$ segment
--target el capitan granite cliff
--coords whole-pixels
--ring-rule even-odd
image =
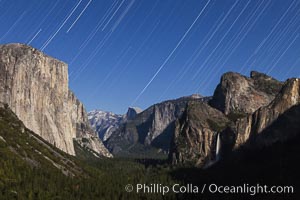
[[[92,149],[101,155],[111,156],[100,140],[94,141],[96,136],[90,127],[85,109],[83,105],[69,89],[68,80],[68,67],[65,63],[46,55],[38,50],[34,48],[21,44],[9,44],[0,46],[0,102],[6,103],[24,124],[28,128],[33,131],[52,144],[62,150],[72,155],[75,155],[73,141],[76,137],[80,142],[80,138],[85,138],[93,141]]]

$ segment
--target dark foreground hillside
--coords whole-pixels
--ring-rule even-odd
[[[131,183],[131,184],[148,182],[171,183],[170,177],[166,171],[162,169],[158,170],[149,168],[147,170],[143,165],[132,161],[120,160],[98,159],[80,160],[65,153],[54,147],[29,130],[25,128],[15,115],[6,105],[1,105],[0,111],[0,199],[10,200],[11,199],[22,199],[26,200],[35,199],[51,200],[56,199],[64,199],[62,200],[75,199],[138,199],[142,198],[153,199],[162,199],[160,195],[151,195],[128,193],[124,190],[126,184]],[[77,148],[76,151],[80,154],[82,159],[88,158],[92,158],[88,151]],[[169,196],[168,199],[174,199],[174,196]]]

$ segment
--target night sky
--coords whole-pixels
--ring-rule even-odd
[[[235,71],[247,75],[253,70],[264,72],[280,80],[300,76],[300,0],[0,0],[0,43],[25,43],[39,49],[52,56],[69,64],[69,75],[70,87],[89,110],[97,108],[118,113],[125,113],[128,106],[137,106],[144,109],[153,104],[165,100],[198,93],[206,96],[212,94],[223,73],[229,71]]]

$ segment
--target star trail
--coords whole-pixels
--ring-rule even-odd
[[[212,95],[214,89],[223,73],[229,71],[235,71],[247,75],[253,70],[264,72],[280,80],[284,80],[291,77],[300,77],[300,0],[152,0],[75,0],[71,1],[61,0],[0,0],[0,43],[25,43],[43,51],[47,54],[63,61],[69,64],[69,77],[70,87],[85,104],[88,110],[97,108],[118,113],[124,113],[128,106],[137,106],[144,109],[153,104],[165,100],[198,93],[204,96]]]

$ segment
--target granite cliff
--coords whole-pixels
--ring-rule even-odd
[[[135,118],[138,114],[142,112],[142,109],[141,109],[137,107],[129,107],[125,117],[127,121],[128,120],[131,120]]]
[[[252,114],[242,118],[238,119],[234,127],[234,131],[237,137],[235,147],[238,147],[246,142],[250,138],[254,135],[261,133],[265,129],[271,125],[277,120],[279,116],[283,114],[292,107],[300,104],[300,80],[295,78],[287,80],[283,85],[281,90],[276,96],[273,101],[266,106],[261,107]],[[270,140],[264,142],[267,143],[272,143],[273,140],[280,140],[287,137],[290,137],[289,133],[276,137],[275,136],[276,134],[274,133],[274,137],[270,138]]]
[[[175,131],[174,136],[172,140],[169,157],[173,164],[184,164],[202,166],[210,160],[214,160],[216,156],[217,140],[219,132],[225,128],[229,122],[226,116],[221,112],[211,107],[205,102],[190,102],[187,106],[185,111],[181,118],[176,120],[175,127]]]
[[[95,134],[90,127],[85,109],[83,105],[68,88],[68,66],[63,62],[48,56],[34,48],[21,44],[8,44],[0,46],[0,102],[6,103],[24,124],[28,128],[58,148],[72,155],[75,155],[73,139],[83,137],[89,139],[95,136]],[[101,155],[111,156],[103,144],[99,141],[96,149]]]
[[[270,131],[265,131],[275,123],[280,124],[277,120],[289,110],[300,104],[300,80],[295,78],[289,79],[284,82],[280,82],[264,74],[256,72],[252,72],[249,78],[236,73],[229,72],[223,75],[220,83],[217,87],[213,97],[208,104],[194,105],[189,105],[180,119],[176,121],[175,133],[169,155],[170,161],[174,164],[190,164],[198,166],[206,166],[214,162],[231,154],[234,150],[246,145],[256,147],[269,146],[279,141],[285,141],[297,136],[294,130],[283,133],[282,128],[278,132],[275,127]],[[256,137],[262,132],[266,132],[265,137]],[[215,112],[217,108],[220,112]]]
[[[261,107],[269,104],[275,97],[275,96],[280,90],[282,86],[282,83],[276,80],[271,77],[264,74],[258,72],[252,71],[250,77],[247,77],[237,73],[229,72],[224,74],[221,78],[221,80],[215,91],[212,99],[210,102],[211,106],[218,109],[226,114],[226,115],[242,113],[252,113]]]

